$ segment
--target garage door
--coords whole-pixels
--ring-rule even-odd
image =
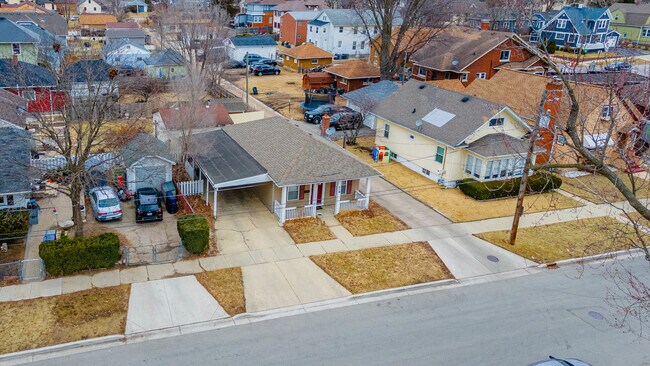
[[[136,189],[147,187],[152,187],[160,190],[162,185],[165,181],[166,175],[166,166],[162,165],[155,165],[151,166],[143,166],[137,167],[135,172],[136,176]]]

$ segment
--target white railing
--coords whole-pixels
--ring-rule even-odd
[[[187,196],[192,195],[204,194],[205,181],[201,180],[192,181],[176,182],[180,192],[179,193]]]
[[[283,209],[281,204],[277,201],[274,201],[274,211],[273,211],[277,218],[281,221],[282,219],[282,213]]]
[[[348,200],[340,201],[340,210],[338,211],[362,210],[367,209],[367,207],[365,199],[360,199],[362,200]]]
[[[98,154],[91,154],[85,163],[86,170],[92,170],[97,169],[102,171],[106,170],[116,163],[117,155],[113,153],[102,153]],[[51,158],[30,159],[30,166],[42,170],[53,170],[65,167],[67,163],[66,157],[62,155],[59,155]],[[74,156],[72,160],[75,160]]]
[[[365,199],[365,195],[361,192],[358,190],[356,190],[355,193],[355,200],[364,199]]]
[[[317,205],[307,205],[303,207],[291,207],[285,208],[285,221],[288,220],[304,218],[309,217],[316,217],[316,211]]]
[[[285,208],[285,221],[299,218],[299,213],[296,207],[289,207]]]

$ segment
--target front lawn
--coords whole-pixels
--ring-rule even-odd
[[[446,189],[435,182],[415,172],[396,162],[378,164],[373,162],[368,153],[374,144],[374,137],[357,138],[358,145],[347,149],[384,174],[385,179],[400,188],[426,205],[436,210],[455,222],[473,221],[514,215],[517,197],[485,201],[478,201],[465,195],[458,188]],[[554,191],[541,194],[527,195],[524,201],[524,213],[530,213],[561,209],[580,206],[579,203]]]
[[[12,302],[3,302],[0,307],[0,333],[2,337],[0,344],[0,354],[8,353],[104,336],[124,333],[130,292],[130,284],[120,286],[87,290],[59,296],[48,297]]]
[[[371,200],[367,210],[358,210],[342,211],[334,217],[341,223],[341,225],[354,236],[362,236],[380,233],[399,231],[410,229],[410,227],[383,207]]]
[[[246,312],[246,307],[241,267],[232,267],[213,271],[200,273],[195,275],[197,279],[217,301],[230,316]]]
[[[284,223],[284,228],[291,237],[297,244],[304,243],[322,241],[336,239],[336,237],[321,219],[317,218],[303,218],[299,219],[289,220]]]
[[[633,248],[633,242],[638,242],[639,238],[634,234],[634,228],[610,217],[585,219],[519,229],[515,245],[508,244],[509,234],[507,230],[483,233],[476,236],[533,261],[540,263],[551,263],[556,261],[593,255]],[[650,239],[647,235],[645,241]]]
[[[584,199],[594,203],[617,202],[626,200],[621,193],[614,187],[613,183],[603,176],[598,174],[590,174],[581,177],[573,178],[562,177],[563,181],[562,189]],[[650,198],[650,184],[645,180],[635,176],[634,179],[637,191],[636,195],[640,198]],[[624,173],[617,173],[628,188],[632,188],[630,177]]]
[[[453,277],[442,261],[427,243],[421,242],[401,245],[366,249],[362,250],[325,254],[310,257],[312,261],[343,286],[351,292],[356,294],[452,278]]]

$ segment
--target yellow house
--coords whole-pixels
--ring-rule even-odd
[[[508,107],[471,96],[448,90],[417,81],[411,80],[373,109],[372,113],[376,119],[376,145],[387,146],[390,150],[392,159],[417,172],[445,186],[453,187],[462,179],[470,178],[480,181],[505,179],[521,176],[525,165],[525,158],[529,145],[526,136],[532,129],[514,112]],[[536,147],[535,154],[545,151]]]

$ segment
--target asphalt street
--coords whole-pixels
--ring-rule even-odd
[[[650,365],[650,342],[608,325],[613,312],[603,300],[610,283],[602,266],[587,267],[581,276],[578,266],[544,271],[537,274],[485,283],[441,289],[436,291],[347,307],[247,324],[218,330],[135,343],[43,361],[40,365],[265,365],[376,365],[380,364],[435,365],[525,365],[549,356],[580,358],[595,365]],[[648,283],[650,276],[649,264],[640,258],[624,261],[625,266],[631,267]]]

